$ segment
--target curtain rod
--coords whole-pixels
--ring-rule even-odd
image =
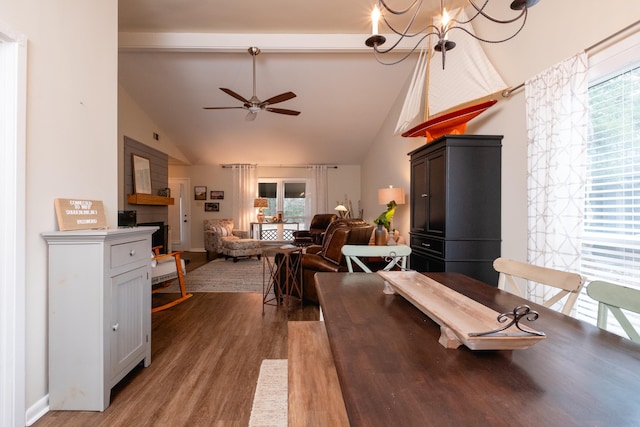
[[[615,38],[628,31],[639,24],[640,24],[640,20],[637,21],[601,40],[586,48],[585,51],[587,54],[596,49],[605,43],[614,38]],[[501,93],[504,98],[507,98],[515,91],[524,87],[525,83],[523,82],[516,86],[505,90]]]
[[[271,165],[249,164],[221,164],[222,168],[231,168],[234,166],[249,166],[266,167],[289,168],[308,168],[314,166],[325,166],[331,169],[338,169],[338,165],[281,165]]]

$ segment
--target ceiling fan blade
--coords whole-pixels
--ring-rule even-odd
[[[265,108],[266,111],[272,112],[280,114],[291,115],[296,116],[300,114],[300,112],[298,111],[291,110],[287,109],[275,108]]]
[[[257,115],[257,112],[253,111],[249,111],[245,118],[246,121],[254,121]]]
[[[279,103],[293,98],[297,96],[296,95],[295,93],[288,91],[290,92],[283,93],[279,95],[275,96],[264,101],[261,104],[265,105]]]
[[[214,110],[223,109],[245,109],[245,107],[203,107],[203,109],[210,109]]]
[[[233,91],[229,89],[225,88],[221,88],[219,89],[231,96],[239,100],[245,104],[250,104],[250,102],[246,99],[240,95]]]

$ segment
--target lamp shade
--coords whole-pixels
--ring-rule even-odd
[[[254,208],[267,208],[268,206],[268,200],[265,198],[256,198],[254,201]]]
[[[403,188],[396,188],[391,186],[387,188],[383,188],[378,190],[378,203],[382,205],[386,205],[393,200],[399,205],[405,204],[405,193]]]

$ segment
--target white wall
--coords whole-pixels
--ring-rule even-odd
[[[26,408],[37,406],[47,394],[47,247],[40,234],[57,229],[54,208],[54,198],[83,198],[103,200],[110,227],[117,225],[117,168],[117,127],[117,3],[110,0],[96,0],[89,2],[82,0],[54,0],[43,2],[36,0],[9,1],[1,0],[0,15],[12,28],[28,37],[27,154],[27,189],[26,193],[27,217],[26,250],[28,254],[26,269],[27,330],[26,343]]]
[[[636,0],[616,0],[605,2],[590,0],[578,2],[543,0],[530,10],[526,27],[515,39],[505,43],[494,45],[483,45],[494,65],[509,85],[515,86],[579,51],[588,47],[636,21],[640,15],[640,3]],[[468,124],[467,133],[504,135],[502,154],[502,255],[526,261],[527,232],[527,157],[524,91],[520,89],[507,100],[501,98],[499,103]],[[365,204],[365,217],[372,219],[385,208],[377,205],[376,189],[386,185],[403,186],[409,191],[409,165],[406,153],[424,143],[424,138],[418,142],[392,135],[406,89],[381,127],[362,168],[363,197]],[[399,208],[394,219],[397,228],[406,236],[409,226],[409,209],[405,206]],[[479,35],[484,30],[492,26],[487,24],[487,28],[477,27]],[[462,54],[454,50],[450,54]],[[398,78],[407,78],[399,74]]]

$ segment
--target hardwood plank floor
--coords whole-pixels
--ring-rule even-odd
[[[147,368],[139,367],[112,389],[111,404],[104,412],[50,411],[33,425],[37,427],[60,426],[218,426],[248,426],[253,397],[262,359],[287,359],[287,320],[318,320],[318,308],[313,306],[287,309],[282,306],[266,306],[262,315],[262,295],[254,293],[196,293],[192,298],[172,308],[152,315],[152,364]],[[154,305],[163,303],[163,298],[173,299],[175,294],[159,294],[153,295]]]

